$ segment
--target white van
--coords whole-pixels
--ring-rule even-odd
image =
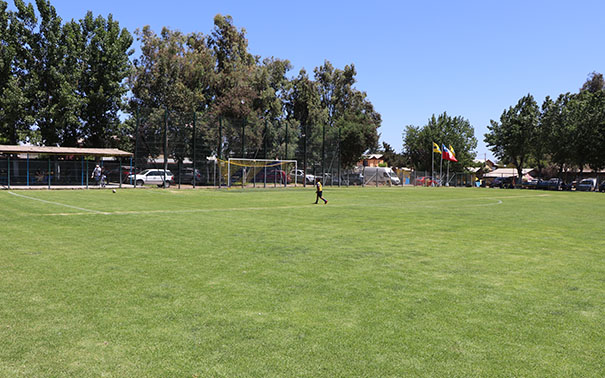
[[[365,167],[362,171],[364,178],[365,184],[378,182],[378,184],[382,184],[401,185],[401,181],[394,171],[389,167]]]

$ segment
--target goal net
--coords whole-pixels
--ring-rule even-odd
[[[286,187],[290,184],[295,186],[301,183],[298,173],[297,160],[278,160],[260,159],[238,158],[229,158],[226,164],[226,172],[223,172],[227,186],[256,187],[281,186]]]

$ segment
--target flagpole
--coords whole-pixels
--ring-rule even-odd
[[[447,171],[446,186],[449,186],[449,168],[450,160],[448,160],[447,165]]]
[[[431,177],[431,186],[434,186],[434,182],[433,184],[434,178],[434,147],[435,146],[431,145],[432,166]],[[434,142],[433,143],[434,145]]]
[[[442,168],[443,156],[444,152],[442,148],[442,150],[440,164],[440,175],[439,179],[440,181],[440,185],[438,186],[442,186],[443,185],[442,180]]]

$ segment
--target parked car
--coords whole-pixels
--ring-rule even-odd
[[[537,189],[538,181],[537,179],[533,179],[533,180],[524,181],[522,184],[522,188],[527,189]]]
[[[150,184],[154,184],[160,187],[168,187],[172,184],[174,184],[174,175],[168,170],[164,171],[163,169],[147,169],[135,175],[130,175],[127,177],[127,181],[133,180],[136,186],[141,186]]]
[[[513,182],[513,177],[496,177],[492,182],[489,187],[496,188],[512,188],[514,187]]]
[[[116,167],[112,169],[105,171],[104,174],[106,175],[108,182],[119,182],[120,180],[124,183],[128,183],[127,178],[131,175],[135,173],[134,168],[130,166],[123,166],[119,167]]]
[[[417,177],[415,180],[415,185],[418,186],[438,186],[439,181],[429,176],[420,176],[422,177]]]
[[[362,185],[363,183],[364,177],[362,173],[351,173],[347,175],[346,178],[348,181],[348,185]]]
[[[314,184],[315,180],[315,176],[311,174],[307,174],[305,175],[304,171],[301,169],[295,169],[290,172],[290,176],[292,177],[296,177],[296,182],[301,184],[306,181],[306,184]]]
[[[195,181],[196,185],[202,182],[202,176],[198,169],[195,169],[195,173],[193,168],[184,168],[183,170],[182,168],[180,180],[183,183],[187,183],[193,185]]]
[[[564,181],[559,178],[552,178],[550,179],[545,181],[541,181],[537,184],[538,189],[549,190],[563,190],[564,186]]]
[[[605,181],[602,181],[599,187],[599,191],[601,192],[605,192]]]
[[[577,185],[576,190],[579,191],[595,191],[597,187],[597,182],[596,178],[588,178],[580,181]]]
[[[338,176],[334,176],[330,173],[325,173],[322,180],[323,185],[326,185],[335,186],[339,185],[339,180]]]
[[[261,182],[274,183],[282,184],[291,182],[291,179],[289,175],[287,175],[285,171],[278,169],[261,169],[256,175],[255,179],[257,183]]]
[[[363,173],[367,185],[370,182],[378,183],[380,184],[401,185],[401,181],[394,171],[389,167],[365,167]]]

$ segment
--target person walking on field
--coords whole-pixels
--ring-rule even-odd
[[[319,199],[323,200],[325,205],[328,201],[327,200],[323,198],[322,194],[323,190],[323,187],[321,182],[319,178],[318,179],[317,177],[315,187],[316,185],[316,200],[315,204],[317,204]]]
[[[92,173],[91,178],[94,178],[97,185],[100,185],[101,179],[102,171],[101,167],[97,164]]]

